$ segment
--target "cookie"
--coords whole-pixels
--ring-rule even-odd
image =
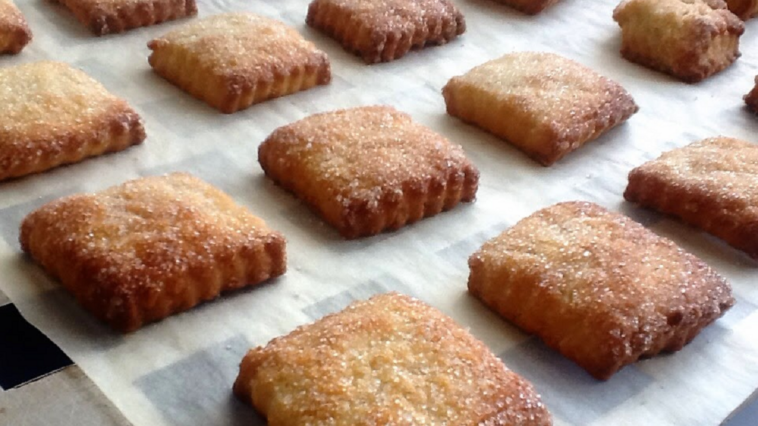
[[[128,332],[215,298],[222,292],[254,285],[284,273],[286,268],[285,241],[280,234],[268,228],[265,223],[218,189],[188,174],[176,173],[170,175],[137,179],[94,194],[78,194],[54,201],[29,214],[24,220],[20,232],[21,247],[68,290],[84,308],[119,331]]]
[[[394,292],[351,304],[346,309],[299,328],[288,335],[274,339],[265,346],[251,349],[242,361],[233,391],[240,399],[253,405],[265,416],[269,426],[300,425],[379,425],[546,426],[551,424],[551,417],[530,383],[509,370],[483,344],[441,312],[415,299]]]
[[[623,367],[643,357],[653,356],[663,351],[679,351],[704,328],[722,315],[734,302],[729,284],[702,261],[681,249],[669,240],[656,235],[632,220],[591,203],[567,202],[540,210],[486,243],[470,257],[469,291],[497,313],[525,331],[536,335],[548,345],[576,363],[598,379],[606,380]]]
[[[506,55],[478,66],[461,76],[454,77],[442,88],[448,113],[503,138],[543,165],[549,166],[587,142],[595,139],[613,127],[625,121],[638,110],[633,98],[617,83],[573,61],[551,53],[519,52]]]
[[[634,169],[629,175],[629,183],[624,195],[627,200],[677,217],[718,237],[758,260],[758,145],[733,138],[718,137],[704,140],[665,153],[659,158]]]
[[[445,44],[465,32],[466,26],[464,17],[451,0],[313,0],[309,6],[306,23],[330,36],[340,42],[346,50],[353,52],[362,57],[366,63],[388,62],[403,57],[412,49],[419,49],[431,45],[440,45]]]
[[[726,0],[727,5],[729,10],[743,20],[747,20],[754,17],[758,14],[758,0]]]
[[[0,180],[41,172],[68,163],[72,163],[108,152],[118,151],[142,142],[145,138],[145,132],[139,116],[125,101],[112,95],[100,84],[81,71],[59,62],[39,62],[22,65],[0,68],[0,117],[4,118],[0,130]]]
[[[57,0],[72,11],[78,20],[96,35],[100,36],[113,33],[119,33],[135,28],[149,26],[168,21],[196,15],[197,9],[195,0]]]
[[[545,9],[557,3],[560,0],[496,0],[497,2],[505,4],[518,10],[524,13],[533,15],[539,13]]]
[[[32,40],[32,34],[25,18],[21,12],[13,2],[12,0],[0,0],[0,53],[17,54]]]
[[[479,172],[469,161],[460,147],[449,142],[446,138],[419,124],[413,122],[410,116],[387,106],[370,106],[317,114],[275,130],[259,147],[259,162],[268,177],[303,200],[346,238],[355,238],[377,234],[385,230],[392,230],[452,208],[462,201],[473,201],[478,187]]]
[[[755,85],[753,89],[747,94],[743,98],[743,99],[750,110],[754,113],[758,114],[758,76],[756,76],[754,81]]]
[[[744,23],[727,9],[726,3],[722,0],[625,0],[614,9],[613,18],[620,25],[622,32],[622,41],[621,54],[628,60],[659,71],[665,72],[685,82],[694,83],[702,80],[725,69],[739,57],[739,37],[744,33]]]
[[[194,21],[149,42],[148,46],[152,51],[148,61],[155,71],[164,78],[190,94],[225,113],[231,113],[247,108],[253,104],[329,83],[331,79],[330,63],[326,54],[304,39],[293,29],[278,21],[250,13],[228,13]]]

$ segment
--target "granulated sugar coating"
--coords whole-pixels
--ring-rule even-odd
[[[306,20],[307,24],[324,32],[339,41],[347,50],[357,53],[369,64],[391,61],[402,57],[411,49],[424,47],[431,44],[445,44],[466,31],[465,18],[452,0],[313,0],[309,6]]]
[[[495,0],[528,14],[536,14],[541,12],[545,9],[557,3],[560,0]]]
[[[306,60],[317,52],[314,44],[306,40],[295,30],[276,20],[251,13],[227,13],[196,20],[184,25],[151,42],[151,49],[165,45],[172,45],[191,53],[194,61],[213,75],[233,74],[238,75],[255,74],[266,71],[280,70],[284,71],[296,63]]]
[[[197,6],[195,0],[58,0],[64,5],[69,8],[81,23],[86,26],[96,35],[102,35],[122,32],[134,28],[153,25],[163,22],[197,14]]]
[[[253,349],[244,357],[234,389],[239,398],[254,405],[266,417],[270,426],[301,425],[325,426],[330,425],[376,426],[383,425],[410,426],[433,425],[480,426],[539,426],[551,424],[550,415],[529,383],[508,369],[480,342],[441,312],[415,299],[395,293],[389,293],[350,305],[343,311],[297,329],[289,335],[272,340],[267,346]]]
[[[578,364],[598,379],[607,379],[623,366],[663,351],[677,351],[697,335],[701,329],[720,317],[734,302],[729,284],[701,260],[684,251],[669,240],[656,235],[630,219],[591,203],[571,202],[558,204],[535,213],[486,243],[470,259],[469,290],[491,308],[521,328],[542,338],[547,344]]]
[[[634,169],[629,176],[629,184],[624,195],[627,200],[674,215],[719,237],[735,247],[743,250],[752,257],[758,259],[758,145],[748,142],[730,138],[718,137],[708,139],[665,153],[659,158]]]
[[[0,54],[7,53],[15,54],[21,51],[32,39],[32,33],[24,16],[12,0],[0,0]]]
[[[743,21],[728,10],[726,1],[720,0],[624,0],[614,9],[613,18],[621,28],[621,55],[628,60],[656,70],[662,71],[689,83],[695,83],[727,68],[739,58],[739,39],[746,29]]]
[[[423,126],[413,122],[410,116],[387,106],[371,106],[317,114],[276,130],[259,147],[259,162],[269,177],[307,202],[346,237],[351,238],[379,233],[383,230],[396,228],[453,207],[461,201],[473,201],[478,185],[478,170],[469,162],[460,146],[454,145],[442,136]]]
[[[213,299],[224,291],[255,284],[284,273],[286,266],[285,239],[221,191],[190,175],[178,174],[137,179],[95,194],[75,195],[52,202],[31,213],[22,224],[20,238],[22,248],[63,284],[86,309],[122,332],[134,330],[145,324],[190,308],[205,300]]]
[[[42,171],[67,163],[71,163],[106,152],[122,150],[145,140],[145,133],[139,116],[125,101],[112,95],[99,83],[81,71],[59,62],[45,61],[0,68],[0,180]]]
[[[503,138],[543,165],[551,165],[567,154],[599,136],[611,128],[625,121],[639,109],[631,96],[617,83],[576,62],[551,53],[519,52],[506,55],[478,66],[461,76],[453,77],[443,89],[448,113]]]
[[[148,60],[157,73],[194,96],[205,101],[225,113],[231,113],[248,107],[254,103],[308,89],[316,85],[329,83],[331,79],[331,68],[327,55],[301,36],[297,31],[278,21],[251,13],[226,13],[191,22],[149,42],[148,47],[153,51]]]

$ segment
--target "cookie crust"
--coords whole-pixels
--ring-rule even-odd
[[[317,114],[278,129],[271,134],[259,147],[259,162],[268,177],[303,200],[346,238],[357,238],[395,229],[452,208],[462,201],[473,201],[478,187],[479,171],[466,157],[462,149],[442,136],[419,124],[413,122],[409,115],[386,106],[370,106]]]
[[[627,200],[677,217],[714,235],[753,258],[758,260],[758,145],[733,138],[717,137],[703,140],[665,153],[660,157],[632,170],[629,175],[629,183],[624,195]]]
[[[99,83],[81,71],[62,63],[45,61],[0,69],[0,117],[4,118],[0,129],[0,181],[43,171],[65,164],[78,162],[86,158],[121,150],[142,142],[146,136],[140,117],[125,101],[111,94]]]
[[[548,345],[576,363],[600,380],[608,379],[621,368],[643,357],[653,356],[663,351],[679,351],[704,328],[722,315],[734,302],[729,284],[702,261],[678,247],[671,241],[656,235],[624,216],[610,212],[595,204],[583,202],[567,202],[543,209],[524,219],[508,230],[484,244],[470,259],[469,291],[497,313],[527,332],[535,334]]]
[[[451,78],[442,91],[449,114],[503,138],[546,167],[630,118],[638,109],[633,99],[621,85],[573,61],[551,53],[519,52],[506,55],[478,66],[463,75]]]
[[[283,274],[286,269],[285,239],[218,189],[188,174],[175,173],[165,176],[137,179],[95,194],[79,194],[54,201],[29,214],[22,223],[20,231],[20,246],[72,294],[83,307],[118,331],[131,332],[146,324],[189,309],[202,302],[216,298],[222,292],[253,285]]]
[[[466,26],[464,17],[451,0],[314,0],[310,3],[306,21],[308,25],[320,30],[340,42],[345,49],[362,57],[367,64],[392,61],[406,55],[410,50],[423,48],[429,45],[443,45],[465,32]]]
[[[301,424],[318,425],[339,424],[361,426],[382,424],[407,426],[453,424],[461,426],[490,425],[546,426],[551,424],[550,415],[529,383],[508,369],[479,341],[441,312],[415,299],[394,293],[389,293],[352,304],[343,311],[297,329],[288,335],[274,339],[268,345],[250,350],[242,361],[234,392],[240,399],[253,405],[266,417],[270,426]]]
[[[753,113],[758,114],[758,76],[756,76],[754,82],[755,80],[755,85],[753,89],[747,94],[743,98],[743,99],[748,107]]]
[[[0,0],[0,53],[15,54],[19,53],[32,39],[32,33],[24,16],[14,3],[10,0]]]
[[[547,8],[557,3],[560,0],[496,0],[497,2],[505,4],[527,14],[533,15],[537,14],[541,12]]]
[[[727,68],[739,57],[739,37],[744,33],[744,23],[727,9],[726,3],[722,0],[624,0],[614,11],[613,18],[622,28],[622,41],[621,54],[628,60],[659,71],[665,72],[685,82],[695,83]]]
[[[727,5],[730,11],[736,15],[741,19],[745,21],[754,17],[758,14],[758,0],[726,0]]]
[[[197,9],[195,0],[57,0],[73,12],[78,20],[97,36],[123,32],[135,28],[149,26],[168,21],[196,15]]]
[[[232,113],[266,100],[298,92],[331,82],[331,68],[327,55],[293,29],[278,21],[251,13],[227,13],[213,16],[192,22],[148,43],[148,47],[152,50],[149,61],[155,72],[193,96],[226,113]]]

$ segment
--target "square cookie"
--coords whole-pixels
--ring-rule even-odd
[[[246,108],[256,103],[329,83],[331,79],[330,63],[327,55],[293,29],[278,21],[251,13],[227,13],[194,21],[149,42],[148,47],[153,51],[148,59],[155,72],[192,95],[225,113],[232,113]]]
[[[142,178],[93,194],[78,194],[54,201],[29,214],[21,225],[20,240],[21,248],[64,285],[84,308],[119,331],[128,332],[215,298],[222,292],[253,285],[283,274],[286,268],[285,240],[280,234],[268,228],[265,223],[218,189],[188,174],[176,173],[165,176]]]
[[[587,142],[597,138],[611,128],[625,121],[638,110],[633,98],[617,83],[573,61],[551,53],[519,52],[506,55],[478,66],[461,76],[453,77],[442,90],[448,113],[503,138],[543,165],[549,166]]]
[[[310,4],[306,20],[307,24],[325,33],[340,42],[346,50],[353,52],[362,57],[366,63],[388,62],[403,57],[409,50],[423,48],[429,45],[444,45],[466,31],[465,18],[451,0],[313,0]]]
[[[747,106],[753,113],[758,114],[758,76],[756,76],[754,80],[755,85],[753,89],[747,94],[743,98]]]
[[[47,170],[63,164],[76,162],[108,152],[118,151],[142,142],[145,138],[145,133],[140,117],[125,101],[111,94],[99,83],[81,71],[63,63],[47,61],[0,68],[0,116],[2,120],[0,127],[0,180],[16,177]]]
[[[747,20],[754,17],[758,14],[758,0],[726,0],[727,5],[729,10],[743,20]]]
[[[453,207],[462,201],[473,201],[478,187],[479,172],[466,157],[461,147],[453,144],[444,137],[421,125],[413,122],[409,115],[386,106],[370,106],[316,114],[276,130],[259,146],[259,162],[268,177],[303,200],[346,238],[355,238],[377,234],[385,230],[393,230]]]
[[[725,69],[739,57],[739,38],[744,31],[744,23],[727,9],[726,3],[722,0],[625,0],[614,9],[613,18],[620,25],[622,32],[621,55],[628,60],[671,75],[683,81],[691,83],[697,82]]]
[[[703,140],[665,153],[660,157],[632,170],[629,176],[629,183],[624,195],[627,200],[675,216],[720,238],[758,261],[758,145],[740,140],[722,137]]]
[[[525,13],[533,15],[539,13],[550,6],[555,4],[560,0],[496,0],[497,2],[505,4],[518,10]]]
[[[343,425],[366,426],[373,425],[546,426],[551,424],[551,417],[530,383],[506,368],[486,346],[441,312],[415,299],[394,292],[353,303],[341,312],[327,316],[314,323],[300,327],[288,335],[274,339],[265,346],[251,349],[242,361],[233,392],[242,400],[251,404],[266,417],[270,426],[299,425]]]
[[[13,54],[19,53],[32,39],[32,34],[25,18],[21,12],[11,0],[0,0],[0,54],[6,53]]]
[[[197,8],[195,0],[57,0],[72,11],[78,20],[95,34],[99,36],[114,33],[119,33],[135,28],[154,25],[162,22],[197,15]]]
[[[486,243],[470,259],[469,291],[493,310],[525,331],[537,335],[548,345],[576,363],[598,379],[606,380],[624,366],[665,351],[678,351],[704,328],[722,315],[734,302],[729,284],[703,262],[680,248],[671,241],[656,235],[632,220],[591,203],[567,202],[540,210]]]

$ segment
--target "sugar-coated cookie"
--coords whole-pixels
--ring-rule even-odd
[[[386,106],[368,106],[317,114],[280,128],[273,132],[259,147],[259,161],[267,176],[286,189],[294,193],[309,205],[346,238],[354,238],[376,234],[386,230],[392,230],[452,208],[462,201],[473,201],[477,192],[479,172],[466,157],[461,147],[453,144],[444,137],[413,121],[409,115]]]
[[[197,15],[197,8],[195,0],[57,0],[72,11],[78,20],[95,34],[99,36],[114,33],[119,33],[135,28],[154,25],[162,22]]]
[[[461,76],[454,77],[442,88],[448,113],[503,138],[543,165],[548,166],[627,119],[638,110],[633,98],[617,83],[576,62],[551,53],[519,52],[506,55],[478,66]]]
[[[733,63],[739,56],[739,38],[744,31],[744,23],[728,9],[724,0],[624,0],[614,11],[613,18],[620,25],[622,32],[622,41],[621,54],[627,59],[653,69],[667,73],[686,82],[697,82],[723,70]]]
[[[0,126],[0,180],[16,177],[47,170],[63,164],[72,163],[108,152],[118,151],[142,142],[146,136],[140,117],[125,101],[111,94],[99,83],[81,71],[63,63],[46,61],[0,68],[0,115],[2,122]]]
[[[427,46],[445,44],[465,32],[466,26],[464,17],[451,0],[313,0],[310,4],[306,20],[307,24],[324,32],[339,41],[346,49],[359,55],[369,64],[392,61],[406,55],[409,50]]]
[[[700,227],[758,260],[758,145],[733,138],[715,137],[664,153],[660,158],[648,162],[634,169],[629,175],[629,183],[624,195],[626,200],[676,216],[688,223]]]
[[[32,39],[32,33],[25,18],[21,12],[13,2],[12,0],[0,0],[0,54],[6,53],[11,54],[19,53]]]
[[[320,426],[335,425],[369,426],[375,425],[538,426],[552,425],[550,415],[531,385],[506,367],[486,346],[441,312],[415,299],[394,292],[354,303],[341,312],[327,316],[312,324],[300,327],[288,335],[274,339],[265,346],[251,349],[242,361],[233,391],[240,399],[253,405],[265,416],[269,426],[302,425]]]
[[[278,21],[251,13],[226,13],[191,22],[149,42],[148,46],[152,51],[149,61],[155,72],[192,95],[225,113],[232,113],[246,108],[255,103],[309,89],[317,85],[329,84],[331,77],[329,58],[293,29]]]
[[[188,174],[176,173],[170,175],[137,179],[94,194],[79,194],[53,201],[28,215],[21,226],[20,241],[22,248],[64,286],[84,308],[119,331],[128,332],[215,298],[223,292],[256,284],[284,273],[286,269],[285,240],[279,233],[268,228],[265,223],[218,189]]]
[[[664,351],[678,351],[704,328],[722,315],[734,302],[729,284],[701,260],[681,249],[671,241],[656,235],[632,220],[591,203],[568,201],[540,210],[486,243],[470,259],[469,291],[494,311],[525,331],[536,335],[548,345],[576,363],[598,379],[606,380],[624,366]]]

